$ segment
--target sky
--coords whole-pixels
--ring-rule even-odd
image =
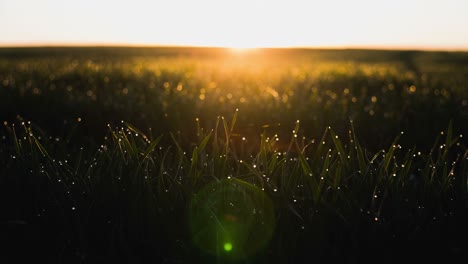
[[[0,46],[61,45],[147,45],[218,46],[239,48],[258,47],[363,47],[468,50],[468,0],[263,0],[72,0],[0,0]]]

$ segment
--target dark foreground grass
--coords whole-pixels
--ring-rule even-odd
[[[327,262],[354,263],[377,260],[386,263],[402,260],[405,255],[418,261],[436,256],[450,258],[461,256],[468,247],[466,243],[468,213],[467,200],[468,153],[449,128],[435,143],[431,151],[422,153],[398,144],[398,136],[390,146],[376,153],[367,152],[360,144],[351,124],[348,138],[341,139],[328,127],[321,139],[304,140],[294,132],[288,141],[288,149],[283,152],[276,150],[281,141],[262,133],[259,139],[260,148],[256,152],[246,153],[237,150],[245,143],[235,144],[231,139],[232,124],[218,118],[217,128],[207,133],[200,129],[199,140],[195,145],[184,149],[174,136],[172,143],[161,145],[161,136],[146,134],[127,124],[110,128],[105,143],[95,150],[81,150],[71,153],[61,148],[61,141],[43,139],[29,124],[3,127],[6,135],[2,142],[1,163],[1,200],[3,213],[1,226],[8,257],[22,258],[25,250],[36,258],[58,263],[105,262],[223,263],[227,262],[262,263],[309,262],[312,257],[315,263]],[[274,218],[270,224],[272,232],[271,236],[261,230],[266,216],[255,212],[267,210],[265,203],[252,204],[252,196],[230,197],[215,196],[221,205],[213,205],[206,200],[201,208],[209,207],[207,218],[234,216],[232,234],[246,233],[246,238],[233,247],[256,247],[256,252],[230,254],[206,252],[194,240],[198,230],[189,230],[192,223],[191,206],[202,188],[210,183],[213,188],[222,188],[226,181],[244,194],[244,188],[255,188],[273,204]],[[261,234],[267,236],[261,248],[249,242]],[[245,207],[249,216],[259,221],[247,224],[239,217],[246,217]],[[204,225],[216,225],[221,223],[207,221]],[[214,241],[217,233],[208,234]],[[300,130],[298,122],[293,131]]]
[[[404,261],[454,260],[468,251],[468,225],[468,153],[466,148],[467,108],[467,58],[465,53],[427,53],[403,51],[334,51],[274,50],[242,57],[231,55],[222,50],[164,49],[63,49],[13,50],[0,50],[0,114],[3,124],[0,130],[0,199],[1,261],[32,260],[53,263],[392,263]]]

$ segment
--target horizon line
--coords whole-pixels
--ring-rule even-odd
[[[209,48],[232,49],[335,49],[344,50],[348,49],[367,50],[401,50],[424,51],[458,52],[468,52],[468,46],[456,45],[452,46],[410,45],[380,45],[382,44],[372,45],[298,45],[282,46],[276,45],[252,47],[233,47],[226,45],[216,45],[176,44],[159,44],[137,43],[107,42],[46,42],[24,43],[19,42],[3,43],[0,42],[0,48],[65,48],[96,47],[109,48],[113,47],[132,48]]]

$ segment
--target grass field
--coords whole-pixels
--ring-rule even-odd
[[[369,262],[392,263],[410,259],[420,261],[441,257],[446,261],[464,256],[468,246],[468,151],[468,53],[411,51],[272,49],[238,51],[210,48],[115,48],[0,48],[0,165],[0,223],[3,258],[45,260],[49,263],[282,263],[355,263]]]

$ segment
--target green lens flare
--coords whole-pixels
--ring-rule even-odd
[[[228,252],[232,250],[232,244],[230,243],[225,243],[224,246],[224,250]]]
[[[232,259],[239,259],[246,258],[256,253],[266,247],[272,236],[275,224],[274,210],[272,202],[264,192],[255,186],[242,180],[232,178],[209,184],[194,195],[191,201],[189,211],[189,222],[191,235],[194,245],[204,252],[208,253],[217,257]]]

